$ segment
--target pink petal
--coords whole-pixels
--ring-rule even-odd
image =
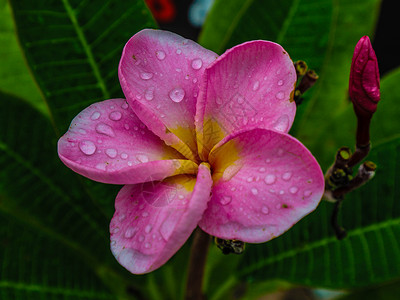
[[[129,103],[138,116],[150,129],[167,143],[177,149],[186,156],[192,159],[196,156],[197,150],[195,135],[194,119],[200,79],[206,67],[217,58],[216,54],[191,41],[172,33],[159,30],[145,29],[136,34],[127,42],[122,55],[119,67],[119,76],[122,88]]]
[[[116,184],[130,184],[163,179],[168,176],[185,173],[195,174],[198,166],[187,160],[174,149],[167,146],[142,123],[131,110],[124,99],[111,99],[91,105],[75,117],[67,133],[58,141],[58,152],[61,159],[69,168],[82,175],[97,181]]]
[[[205,160],[209,150],[224,137],[238,130],[254,128],[265,128],[287,133],[292,125],[295,116],[296,106],[293,100],[293,95],[296,79],[296,73],[292,61],[287,53],[280,45],[266,41],[252,41],[237,46],[227,51],[206,69],[204,87],[201,89],[197,106],[196,125],[200,141],[200,156]]]
[[[164,181],[133,185],[125,185],[117,196],[115,205],[116,210],[110,225],[111,239],[111,250],[121,265],[133,273],[138,274],[146,273],[157,269],[173,256],[179,248],[183,245],[197,225],[206,207],[209,200],[212,182],[209,168],[203,164],[199,166],[198,180],[193,176],[186,176],[182,175],[171,178]]]
[[[286,231],[302,218],[316,208],[323,194],[324,188],[324,177],[319,165],[310,152],[297,140],[287,134],[264,129],[255,129],[234,134],[226,138],[211,151],[210,161],[214,171],[213,175],[214,185],[212,192],[212,196],[207,209],[199,225],[206,232],[214,236],[225,239],[237,239],[245,242],[256,243],[264,242],[280,235]]]

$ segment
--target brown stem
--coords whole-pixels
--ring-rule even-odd
[[[185,300],[204,300],[205,298],[202,291],[204,272],[205,265],[209,246],[210,236],[204,232],[198,227],[194,233],[193,243],[192,243],[190,256],[187,282]]]

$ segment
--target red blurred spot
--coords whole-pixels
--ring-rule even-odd
[[[163,23],[168,23],[174,20],[176,15],[176,10],[175,5],[172,0],[145,0],[145,1],[152,13],[154,17],[158,22]]]

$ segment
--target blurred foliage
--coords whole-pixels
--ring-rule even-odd
[[[56,143],[60,133],[64,132],[75,115],[89,104],[103,99],[122,96],[118,81],[117,66],[123,46],[130,36],[145,27],[157,27],[143,1],[12,0],[10,4],[0,0],[0,102],[0,299],[182,299],[190,240],[163,268],[144,276],[134,276],[119,266],[109,251],[108,223],[113,213],[113,202],[119,187],[96,183],[82,178],[63,166],[56,153]],[[253,300],[260,294],[294,284],[349,289],[358,288],[352,299],[367,299],[373,295],[381,299],[389,299],[397,290],[395,284],[362,292],[363,287],[398,279],[400,275],[400,206],[398,202],[400,190],[396,183],[400,182],[399,163],[400,140],[398,134],[399,111],[395,102],[399,92],[400,68],[382,79],[382,100],[373,119],[371,135],[374,147],[368,159],[378,163],[377,176],[366,186],[348,195],[343,204],[340,221],[350,234],[344,241],[337,241],[329,224],[332,205],[325,202],[284,235],[266,244],[249,245],[242,256],[224,256],[215,247],[211,249],[206,267],[205,290],[210,300],[239,296]],[[347,96],[348,75],[354,45],[362,35],[372,35],[379,11],[380,0],[339,0],[229,1],[217,0],[208,16],[199,40],[202,45],[219,53],[239,43],[254,39],[266,39],[281,43],[294,60],[303,59],[320,74],[320,79],[298,110],[292,133],[310,148],[325,169],[329,165],[337,148],[343,145],[352,147],[354,143],[355,120]],[[12,10],[21,49],[18,45],[11,16]]]

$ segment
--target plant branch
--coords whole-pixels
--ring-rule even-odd
[[[190,256],[189,263],[188,276],[187,280],[186,289],[185,300],[204,300],[205,298],[202,291],[204,272],[205,266],[209,245],[210,240],[210,236],[198,227],[194,233],[194,238],[192,243]]]

